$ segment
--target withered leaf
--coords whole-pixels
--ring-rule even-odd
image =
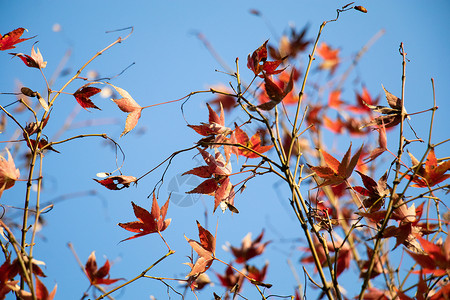
[[[196,221],[197,223],[200,241],[200,242],[190,239],[185,236],[185,238],[193,249],[199,256],[195,263],[191,266],[192,268],[188,275],[185,277],[195,277],[206,271],[210,267],[214,260],[215,251],[216,243],[215,237],[207,230],[202,227],[198,221]]]
[[[131,183],[136,182],[137,178],[133,176],[118,175],[116,176],[111,176],[102,180],[92,179],[94,180],[107,188],[111,190],[120,190],[124,188],[128,188],[129,187]]]
[[[124,98],[116,99],[112,99],[122,111],[128,113],[126,121],[124,130],[120,136],[121,137],[129,132],[134,129],[137,124],[142,112],[142,108],[130,95],[127,91],[121,88],[108,83],[111,86]]]

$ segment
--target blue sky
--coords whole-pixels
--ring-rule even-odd
[[[34,39],[21,44],[11,51],[29,54],[33,41],[39,41],[38,46],[48,63],[45,73],[49,78],[69,48],[72,53],[66,66],[72,74],[89,58],[124,33],[107,31],[133,26],[135,30],[129,39],[100,56],[85,70],[95,70],[103,77],[115,76],[131,64],[136,63],[111,82],[125,89],[143,106],[180,98],[191,92],[221,83],[228,84],[231,78],[215,69],[223,69],[194,34],[202,32],[228,65],[233,66],[236,57],[240,58],[243,79],[249,82],[253,75],[245,67],[246,57],[266,40],[275,41],[292,25],[301,28],[309,23],[308,37],[315,38],[320,23],[336,17],[335,10],[348,2],[342,1],[197,1],[46,1],[3,1],[0,5],[0,32],[4,34],[18,27],[28,28],[26,37],[39,35]],[[165,253],[163,242],[155,235],[121,243],[119,241],[129,236],[117,223],[134,220],[130,200],[150,210],[151,200],[146,198],[161,176],[161,170],[149,175],[136,187],[116,192],[105,190],[91,179],[99,172],[112,171],[115,167],[115,154],[99,139],[85,139],[75,143],[69,143],[57,147],[61,154],[47,153],[44,168],[44,184],[43,199],[50,201],[64,195],[80,195],[57,203],[53,211],[44,217],[48,225],[44,229],[34,256],[47,263],[45,284],[50,288],[58,283],[57,297],[80,298],[88,283],[66,245],[71,241],[84,263],[92,250],[96,251],[98,263],[102,265],[106,255],[113,263],[111,277],[132,278]],[[450,6],[447,1],[433,1],[431,5],[421,1],[362,1],[355,3],[364,6],[370,11],[366,14],[353,11],[342,14],[339,21],[326,25],[321,40],[341,50],[343,60],[348,62],[372,36],[382,29],[386,32],[365,54],[356,70],[371,93],[381,95],[381,84],[398,97],[401,90],[401,57],[398,52],[400,42],[404,43],[408,56],[405,104],[408,112],[424,110],[432,106],[431,76],[435,79],[437,100],[439,108],[435,123],[434,142],[448,138],[446,117],[450,109],[447,99],[450,92],[448,16]],[[182,235],[197,238],[196,219],[203,224],[205,209],[209,212],[207,226],[213,231],[219,218],[218,248],[228,241],[237,246],[248,231],[257,236],[265,226],[266,239],[275,241],[267,248],[267,257],[270,261],[268,282],[274,283],[272,294],[284,295],[292,293],[296,283],[286,263],[287,259],[297,262],[300,256],[290,241],[300,238],[299,229],[286,201],[287,191],[271,176],[253,181],[237,201],[241,214],[235,215],[217,213],[211,216],[211,197],[199,197],[193,206],[183,207],[171,202],[168,215],[174,220],[164,236],[177,252],[167,263],[159,266],[149,275],[183,278],[189,269],[182,264],[191,252]],[[75,121],[97,120],[108,124],[72,129],[64,133],[63,138],[82,133],[105,133],[118,140],[126,154],[125,165],[122,170],[126,175],[140,176],[178,149],[191,146],[198,138],[186,125],[177,103],[144,110],[137,129],[119,139],[126,117],[110,100],[97,97],[93,100],[103,111],[80,111]],[[33,89],[41,90],[44,86],[38,71],[26,68],[19,60],[1,52],[0,59],[0,92],[14,91],[16,79]],[[168,298],[162,283],[142,278],[116,295],[118,299],[149,299],[149,294],[161,299]],[[167,199],[170,183],[180,179],[178,175],[198,164],[192,152],[176,158],[168,172],[160,194],[160,205]],[[52,125],[48,133],[49,137],[55,134],[77,105],[72,96],[64,96],[52,113]],[[184,112],[191,124],[207,121],[206,101],[213,98],[208,95],[198,95],[189,100]],[[21,206],[25,184],[19,181],[15,188],[4,193],[0,202],[12,206]],[[415,118],[417,134],[426,138],[430,114]],[[350,84],[343,92],[344,99],[355,97],[353,88]],[[449,145],[437,148],[438,157],[448,156]],[[73,92],[84,83],[75,81],[66,91]],[[265,19],[250,14],[249,9],[258,9]],[[215,262],[212,269],[220,273],[225,267]],[[8,104],[12,99],[1,95],[0,104]],[[265,258],[257,258],[253,263],[262,267]],[[55,86],[60,87],[68,77],[57,79]],[[61,32],[51,30],[55,24],[61,25]],[[252,295],[252,287],[246,284],[245,291]],[[200,298],[211,298],[210,290]],[[349,144],[337,146],[344,152]],[[221,252],[226,261],[230,253]],[[337,141],[330,138],[330,147]]]

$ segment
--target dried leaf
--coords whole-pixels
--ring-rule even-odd
[[[211,265],[214,260],[215,250],[216,241],[214,236],[207,230],[202,227],[197,220],[197,224],[199,233],[200,242],[190,239],[185,236],[185,238],[193,249],[199,256],[195,263],[191,266],[192,268],[188,275],[185,277],[194,277],[198,276],[206,271]]]
[[[129,113],[126,120],[125,127],[124,131],[122,132],[121,137],[126,134],[130,131],[136,126],[141,115],[142,108],[130,95],[127,91],[121,88],[108,83],[111,86],[124,98],[118,99],[112,99],[118,106],[123,112]]]
[[[92,179],[94,180],[107,188],[111,190],[120,190],[124,188],[128,188],[129,187],[131,183],[136,182],[137,178],[133,176],[117,175],[119,176],[113,176],[106,178],[102,180]]]
[[[37,51],[34,50],[34,46],[32,46],[31,55],[31,56],[21,53],[8,53],[10,54],[18,57],[24,62],[26,66],[34,68],[41,69],[45,68],[47,64],[47,62],[43,60],[42,54],[40,52],[39,48],[36,47]]]
[[[14,186],[16,180],[18,180],[20,176],[20,171],[15,166],[14,161],[8,149],[4,148],[6,149],[8,159],[7,159],[1,155],[0,156],[0,198],[2,194],[2,192],[6,189],[8,189]]]

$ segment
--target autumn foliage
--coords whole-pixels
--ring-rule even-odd
[[[431,125],[437,109],[436,100],[430,101],[428,110],[410,114],[406,110],[407,98],[403,99],[405,85],[398,82],[389,83],[389,90],[402,85],[401,97],[393,95],[379,82],[380,90],[370,90],[364,85],[350,82],[344,76],[340,85],[334,78],[340,78],[346,65],[339,48],[319,39],[324,26],[339,19],[322,22],[315,44],[308,36],[308,27],[298,30],[292,29],[277,42],[265,40],[250,50],[244,65],[237,58],[234,72],[227,74],[232,89],[222,86],[194,92],[177,100],[141,106],[126,89],[111,83],[112,79],[86,80],[81,73],[90,62],[113,46],[126,40],[129,35],[121,37],[99,52],[59,87],[50,84],[43,70],[48,64],[35,44],[25,53],[9,53],[21,67],[40,69],[47,93],[40,94],[41,87],[21,87],[17,101],[32,117],[23,123],[18,111],[1,104],[2,114],[15,122],[7,125],[21,133],[11,138],[0,157],[0,194],[3,211],[0,221],[3,260],[0,266],[0,300],[14,294],[19,299],[55,299],[57,286],[50,293],[41,280],[45,275],[32,250],[40,246],[36,234],[41,215],[52,212],[54,203],[44,208],[40,206],[40,193],[46,177],[42,170],[47,154],[62,154],[59,145],[89,137],[105,140],[115,148],[115,171],[98,173],[94,183],[102,192],[127,194],[129,188],[139,185],[150,173],[160,172],[161,180],[156,183],[147,182],[137,187],[151,190],[143,206],[135,199],[126,200],[135,219],[114,218],[125,238],[116,242],[125,247],[135,247],[137,241],[149,240],[153,249],[142,250],[142,259],[149,267],[143,271],[136,269],[134,278],[120,278],[113,272],[114,266],[108,259],[99,269],[94,249],[80,266],[89,283],[82,298],[89,297],[91,287],[93,300],[111,296],[142,277],[162,283],[168,294],[202,296],[217,299],[234,299],[239,296],[244,299],[277,297],[299,299],[314,290],[318,298],[341,299],[450,299],[450,239],[448,233],[450,218],[445,198],[450,190],[447,182],[450,160],[440,146],[448,142],[432,140],[433,125],[427,137],[416,136],[414,119],[417,114],[431,114]],[[196,136],[192,146],[175,152],[163,161],[153,161],[143,175],[122,174],[125,154],[120,146],[146,119],[142,112],[154,106],[183,100],[182,111],[189,133]],[[262,217],[260,213],[264,199],[252,199],[245,189],[262,176],[271,176],[281,181],[288,196],[280,196],[296,220],[295,238],[288,246],[275,235],[267,238],[268,227],[255,238],[243,228],[238,228],[243,237],[241,245],[224,244],[220,233],[230,228],[222,224],[222,214],[248,219]],[[80,112],[95,116],[104,107],[97,101],[105,88],[112,89],[111,108],[127,114],[122,133],[114,139],[112,133],[83,134],[64,139],[49,138],[46,130],[55,125],[53,118],[64,97],[80,106]],[[180,172],[182,178],[194,177],[199,182],[183,193],[204,196],[205,221],[198,221],[199,216],[171,217],[171,195],[161,192],[168,168],[176,168],[175,156],[196,157],[199,163]],[[294,252],[297,261],[290,263],[292,274],[276,279],[269,273],[276,268],[266,257],[266,250],[272,247],[281,253]],[[25,29],[18,28],[0,36],[0,50],[29,49]],[[163,238],[177,221],[193,227],[195,219],[199,238],[178,233],[186,248],[171,249],[172,240]],[[26,181],[24,206],[20,208],[21,224],[14,222],[8,216],[19,206],[5,201],[9,189],[18,188],[17,181]],[[195,102],[195,94],[208,94],[209,100],[203,112],[203,119],[191,124],[185,116],[185,104]],[[296,277],[304,273],[304,281],[283,292],[283,296],[272,292],[283,277]],[[186,264],[177,271],[154,267],[170,259],[173,254],[182,256]],[[244,200],[254,201],[254,215],[248,216],[239,211]],[[338,14],[351,10],[366,13],[366,8],[350,4],[338,9]],[[217,217],[216,233],[212,233],[207,221],[210,215]],[[401,43],[399,65],[409,63]],[[341,145],[336,149],[328,137],[333,137]],[[343,273],[353,277],[352,282],[343,279]],[[24,100],[30,98],[39,100],[32,105]],[[162,256],[156,253],[166,247],[168,252]],[[163,141],[151,146],[163,149]],[[347,94],[342,85],[355,91]],[[154,241],[161,238],[164,245]]]

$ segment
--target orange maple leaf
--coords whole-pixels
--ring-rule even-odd
[[[334,73],[340,62],[340,58],[338,56],[340,50],[338,49],[333,49],[325,43],[323,41],[320,46],[320,47],[317,48],[317,55],[321,57],[321,58],[325,60],[321,63],[319,67],[320,69],[329,70],[331,75]]]
[[[121,88],[108,83],[111,86],[123,97],[119,99],[112,99],[122,111],[128,113],[128,115],[126,119],[124,131],[120,135],[121,137],[125,135],[130,131],[135,128],[141,115],[143,109],[131,96],[127,91]]]
[[[20,171],[15,166],[14,161],[8,149],[6,148],[5,148],[7,153],[8,159],[8,160],[0,154],[0,197],[1,197],[3,190],[11,188],[15,183],[15,181],[19,179],[20,175]]]
[[[362,151],[363,145],[350,159],[351,153],[351,143],[348,150],[344,156],[341,162],[323,150],[319,150],[322,154],[325,162],[328,166],[322,166],[310,167],[316,174],[318,176],[326,180],[320,184],[316,188],[328,185],[337,185],[341,183],[346,181],[350,176],[357,163]]]
[[[207,230],[202,227],[198,221],[196,221],[198,227],[200,242],[190,239],[185,236],[185,238],[193,249],[199,256],[194,264],[190,263],[185,263],[191,267],[191,271],[189,273],[186,277],[196,277],[208,270],[214,260],[215,252],[216,241],[214,236]]]
[[[257,153],[261,154],[266,152],[274,146],[272,145],[261,146],[261,138],[259,132],[256,133],[249,139],[248,135],[239,127],[235,123],[235,129],[233,133],[237,143],[250,149],[240,148],[237,149],[237,154],[249,158],[256,158],[260,157]],[[254,152],[250,150],[256,151]]]
[[[419,167],[419,162],[413,155],[409,153],[413,164],[413,169],[419,168],[418,169],[415,176],[407,175],[405,177],[412,180],[415,184],[411,185],[414,187],[431,187],[445,180],[450,177],[450,174],[445,174],[450,168],[450,159],[444,162],[438,163],[435,154],[434,148],[431,148],[425,163],[425,167],[421,164]]]
[[[420,242],[421,245],[424,250],[424,253],[417,253],[410,251],[406,250],[412,257],[422,268],[423,273],[427,274],[431,273],[436,276],[443,276],[447,275],[450,268],[450,236],[448,235],[445,241],[442,245],[437,245],[419,236],[416,237]]]

